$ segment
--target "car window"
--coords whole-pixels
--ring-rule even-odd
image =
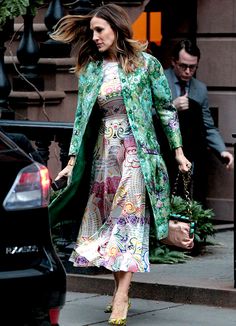
[[[1,140],[3,139],[0,139],[0,140],[0,151],[4,151],[8,149],[10,148]]]
[[[0,158],[1,162],[6,161],[18,161],[19,159],[19,150],[18,152],[19,147],[10,139],[4,134],[0,131]],[[24,154],[21,159],[23,159],[24,156],[25,158],[25,159],[29,160],[26,155],[27,154]]]
[[[0,130],[0,151],[10,150],[8,149],[12,148],[16,148],[17,146],[16,144],[3,133]]]

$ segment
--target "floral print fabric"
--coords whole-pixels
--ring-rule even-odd
[[[150,221],[149,212],[145,205],[145,185],[137,153],[137,146],[131,130],[122,96],[117,63],[109,62],[104,62],[103,70],[104,74],[102,86],[98,98],[98,103],[103,114],[102,124],[100,129],[97,143],[95,148],[90,189],[90,194],[81,225],[76,246],[70,258],[75,266],[103,266],[112,271],[149,272],[149,229]]]
[[[141,60],[140,66],[131,73],[125,73],[120,65],[118,65],[118,72],[122,88],[121,92],[129,122],[137,147],[138,156],[145,182],[154,219],[156,238],[160,240],[168,235],[168,222],[170,211],[170,198],[168,177],[166,168],[161,154],[153,125],[153,120],[152,113],[154,108],[160,119],[172,149],[182,146],[182,141],[179,127],[177,111],[171,103],[171,94],[169,86],[162,67],[156,58],[147,53],[143,52],[140,56]],[[91,114],[98,96],[103,80],[102,61],[97,61],[88,63],[86,69],[79,75],[79,81],[78,100],[73,132],[70,146],[69,155],[76,155],[78,159],[73,170],[71,186],[67,188],[63,194],[63,198],[53,202],[50,206],[50,215],[60,221],[59,206],[64,207],[70,202],[71,192],[75,192],[81,179],[80,174],[81,160],[83,160],[85,130],[89,127]]]

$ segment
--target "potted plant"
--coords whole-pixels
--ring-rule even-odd
[[[0,0],[0,30],[2,30],[4,25],[7,21],[19,16],[27,14],[26,13],[28,7],[29,9],[31,14],[34,15],[36,14],[36,10],[38,6],[42,5],[44,1],[42,0],[10,0],[12,1],[6,0]]]

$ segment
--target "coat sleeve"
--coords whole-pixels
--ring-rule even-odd
[[[79,104],[79,97],[78,99],[77,106],[77,110],[76,110],[74,123],[72,135],[70,145],[69,151],[69,155],[76,155],[78,154],[81,138],[80,131],[78,127],[79,126],[82,114],[80,105]]]
[[[159,118],[170,145],[171,148],[174,149],[182,146],[182,139],[180,131],[178,118],[177,111],[172,102],[172,98],[171,91],[169,87],[168,82],[161,65],[157,59],[151,56],[149,58],[148,70],[149,76],[152,92],[153,101],[153,105]]]
[[[203,117],[203,121],[205,129],[206,135],[207,145],[215,151],[219,153],[220,154],[221,152],[226,150],[226,148],[224,142],[218,129],[218,128],[215,127],[213,119],[209,108],[208,97],[207,87],[203,84],[199,84],[201,85],[201,92],[203,100],[202,100],[201,104]]]

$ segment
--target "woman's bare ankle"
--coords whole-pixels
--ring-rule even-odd
[[[119,293],[117,292],[114,299],[113,304],[112,313],[111,318],[124,318],[127,316],[129,301],[128,295],[123,293]]]

